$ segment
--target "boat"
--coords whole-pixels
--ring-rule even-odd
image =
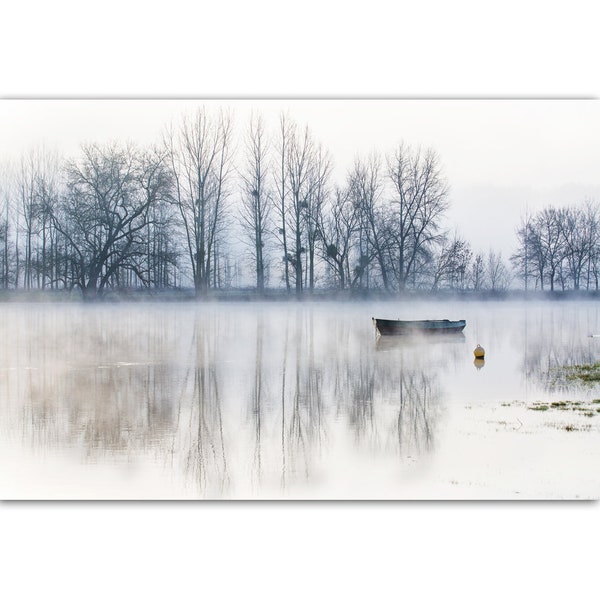
[[[466,325],[466,320],[451,321],[447,319],[443,320],[414,320],[410,321],[404,320],[396,320],[380,319],[372,318],[373,322],[377,332],[381,335],[427,334],[445,334],[460,333]]]

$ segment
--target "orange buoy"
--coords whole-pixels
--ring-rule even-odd
[[[485,349],[478,344],[473,353],[475,357],[479,359],[483,359],[485,355]]]
[[[473,362],[473,363],[477,370],[479,370],[485,366],[485,360],[482,358],[475,358]]]

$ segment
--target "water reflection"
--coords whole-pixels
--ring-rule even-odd
[[[589,337],[589,333],[597,328],[597,312],[594,306],[585,305],[583,310],[559,307],[540,307],[526,312],[519,327],[514,328],[514,338],[517,344],[516,348],[522,353],[521,370],[525,380],[539,384],[544,391],[565,391],[573,388],[573,383],[565,381],[562,375],[564,367],[594,363],[600,358],[600,345],[597,340]]]
[[[69,451],[82,464],[124,462],[157,464],[199,497],[240,497],[299,490],[337,467],[351,468],[351,461],[389,457],[400,462],[433,450],[443,397],[440,376],[464,354],[464,335],[453,339],[374,340],[371,327],[356,327],[356,319],[300,306],[252,309],[160,306],[108,309],[50,307],[13,310],[19,342],[12,352],[3,344],[1,389],[6,405],[2,430],[16,443],[47,454]]]
[[[218,338],[212,324],[207,328],[205,323],[195,321],[189,363],[193,365],[193,381],[191,391],[186,378],[182,387],[182,396],[191,398],[188,421],[190,429],[185,438],[184,449],[186,471],[196,480],[200,489],[207,489],[218,495],[225,493],[230,481],[228,470],[221,394],[221,381],[224,376],[219,365],[214,359],[217,354],[216,346]]]

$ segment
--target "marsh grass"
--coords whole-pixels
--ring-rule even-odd
[[[568,366],[563,367],[566,380],[571,381],[582,381],[587,383],[600,382],[600,362],[596,362],[591,364],[584,364]]]
[[[580,401],[561,400],[549,403],[535,403],[527,407],[529,410],[543,412],[550,410],[565,411],[572,411],[587,417],[593,417],[600,413],[600,409],[593,405],[600,403],[598,400],[594,400],[588,403]],[[501,406],[507,406],[505,403]]]

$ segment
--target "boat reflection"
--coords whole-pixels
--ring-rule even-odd
[[[397,336],[378,336],[375,341],[375,346],[378,351],[387,351],[401,347],[410,347],[420,351],[424,348],[442,344],[449,345],[464,344],[466,339],[464,333],[460,332],[451,334],[441,334],[437,335],[433,334],[425,335],[413,334],[409,334]]]

